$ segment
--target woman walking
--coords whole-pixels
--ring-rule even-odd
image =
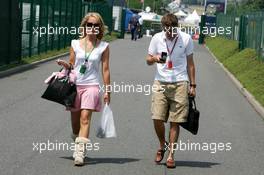
[[[82,35],[79,40],[72,40],[71,45],[70,52],[70,56],[69,63],[62,60],[58,60],[57,63],[63,66],[67,69],[69,68],[74,69],[77,77],[76,83],[77,89],[77,93],[75,101],[74,108],[69,109],[71,112],[71,117],[73,134],[73,138],[75,141],[75,150],[73,155],[74,159],[74,164],[79,166],[84,164],[84,160],[86,152],[86,144],[90,142],[89,137],[89,132],[91,120],[92,112],[99,112],[101,109],[101,101],[99,83],[99,78],[100,74],[99,69],[101,63],[102,67],[102,76],[105,87],[109,87],[110,83],[109,58],[109,43],[102,41],[104,33],[104,23],[101,16],[97,13],[88,13],[83,19],[81,23]],[[110,94],[106,89],[103,96],[105,104],[110,102]]]

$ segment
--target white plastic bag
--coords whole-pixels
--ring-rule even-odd
[[[111,109],[107,103],[106,103],[103,110],[102,115],[97,128],[96,136],[100,138],[111,138],[116,137],[116,132],[114,123],[113,114]]]

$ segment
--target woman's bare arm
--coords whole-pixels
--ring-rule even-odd
[[[105,92],[108,92],[104,94],[104,101],[107,103],[111,102],[110,101],[110,88],[109,90],[110,82],[110,74],[109,57],[110,54],[109,45],[105,50],[102,55],[102,72],[103,80],[105,88]]]

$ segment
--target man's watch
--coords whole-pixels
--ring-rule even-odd
[[[196,88],[197,85],[196,84],[192,84],[191,82],[190,87]]]

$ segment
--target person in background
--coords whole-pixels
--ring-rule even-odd
[[[130,29],[131,35],[131,40],[134,41],[132,40],[136,41],[137,39],[137,34],[138,36],[137,32],[139,24],[137,16],[134,14],[133,15],[131,18],[129,22],[128,29],[129,31]]]

